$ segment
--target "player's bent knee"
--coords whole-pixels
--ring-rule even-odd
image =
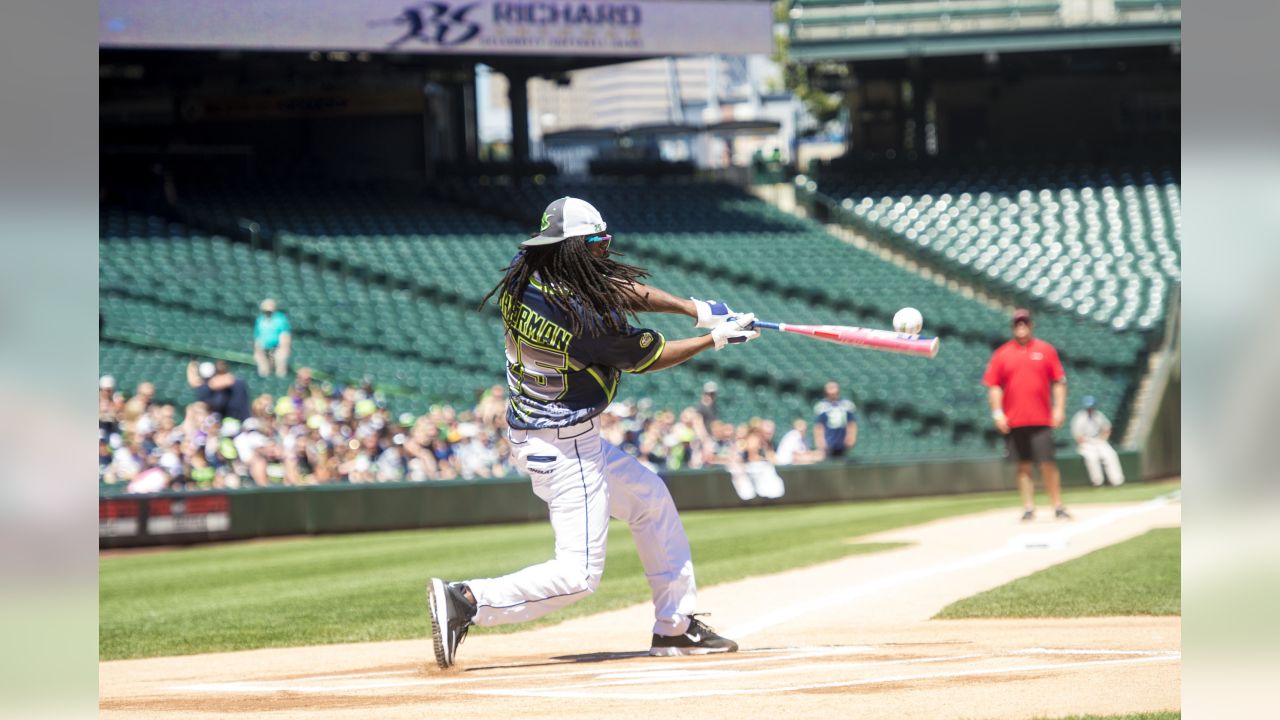
[[[603,575],[603,566],[597,569],[587,568],[585,572],[581,559],[572,560],[558,559],[553,561],[556,566],[555,572],[556,578],[554,582],[555,586],[561,588],[560,592],[569,595],[584,597],[595,592],[601,584]]]

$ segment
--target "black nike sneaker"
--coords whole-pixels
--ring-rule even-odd
[[[698,619],[697,615],[691,615],[688,629],[681,635],[673,636],[653,635],[649,656],[676,656],[735,652],[739,649],[737,643],[719,635],[710,627]]]
[[[477,610],[476,605],[467,600],[464,591],[465,586],[460,583],[447,583],[437,578],[432,578],[427,587],[427,599],[435,656],[440,669],[446,669],[454,664],[456,650],[465,637]]]

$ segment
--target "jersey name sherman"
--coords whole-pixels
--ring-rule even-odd
[[[571,426],[585,421],[602,412],[613,399],[622,372],[645,372],[662,352],[665,342],[658,332],[628,325],[617,331],[606,331],[600,318],[584,312],[582,330],[575,334],[567,328],[572,327],[571,319],[547,301],[544,287],[536,281],[529,284],[520,300],[504,292],[499,302],[505,328],[508,385],[510,392],[508,423],[514,429],[539,429]]]
[[[503,294],[500,300],[501,310],[506,325],[519,335],[532,342],[553,350],[566,351],[573,337],[571,332],[543,316],[524,304],[517,305],[515,299],[509,295]]]

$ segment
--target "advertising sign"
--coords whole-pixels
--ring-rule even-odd
[[[125,499],[99,499],[100,516],[99,537],[130,537],[137,536],[140,531],[140,505],[137,500]]]
[[[140,48],[390,52],[477,55],[584,55],[645,57],[712,53],[739,54],[772,52],[772,3],[755,1],[610,1],[402,0],[219,0],[215,2],[191,2],[187,0],[100,0],[99,47]]]
[[[195,496],[184,498],[156,498],[148,500],[148,518],[146,528],[148,535],[175,535],[179,534],[223,532],[230,528],[230,506],[228,497],[223,495]]]

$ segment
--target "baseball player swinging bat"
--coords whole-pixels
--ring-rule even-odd
[[[808,336],[844,345],[855,346],[932,358],[936,356],[939,348],[939,339],[935,337],[902,334],[892,331],[848,326],[828,325],[801,325],[755,320],[754,327],[758,329],[768,329]]]

